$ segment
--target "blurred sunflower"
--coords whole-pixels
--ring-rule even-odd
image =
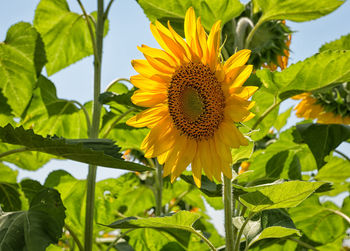
[[[215,22],[208,36],[201,24],[201,18],[196,19],[193,8],[189,8],[185,17],[185,40],[175,32],[168,22],[168,28],[157,22],[151,25],[151,31],[163,50],[142,45],[139,49],[144,55],[147,60],[133,60],[132,65],[139,74],[130,78],[135,87],[139,88],[132,97],[132,102],[137,105],[150,108],[127,120],[127,124],[136,127],[149,127],[151,130],[142,143],[141,148],[145,153],[145,157],[150,158],[157,157],[160,164],[164,164],[164,176],[171,175],[171,183],[191,164],[193,177],[197,186],[201,187],[201,176],[203,170],[210,179],[221,180],[221,172],[227,177],[232,179],[232,172],[230,165],[232,161],[230,148],[238,148],[242,145],[248,145],[248,141],[237,128],[235,123],[247,121],[254,116],[249,110],[255,103],[248,100],[258,87],[241,87],[252,72],[252,65],[245,65],[250,55],[250,50],[242,50],[233,55],[223,64],[220,59],[220,47],[221,21]]]
[[[350,124],[350,83],[345,83],[334,87],[331,91],[324,93],[303,93],[299,95],[294,96],[293,99],[301,100],[299,104],[295,108],[297,117],[302,117],[306,119],[317,119],[317,123],[328,124]]]

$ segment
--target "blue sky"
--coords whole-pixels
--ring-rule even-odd
[[[113,80],[117,78],[128,78],[135,73],[131,66],[130,61],[136,58],[142,58],[142,54],[137,49],[136,45],[146,44],[152,47],[158,47],[149,29],[149,21],[144,15],[142,10],[134,0],[116,0],[110,12],[110,28],[109,33],[104,41],[103,67],[102,74],[102,91]],[[329,15],[310,22],[299,23],[287,22],[294,32],[292,39],[290,64],[304,59],[316,53],[321,45],[338,38],[343,35],[350,33],[350,2],[348,1],[337,10]],[[92,57],[88,57],[53,75],[50,78],[56,85],[59,98],[74,99],[83,103],[92,99],[93,74]],[[0,12],[0,42],[5,39],[7,29],[12,25],[20,21],[32,22],[34,15],[34,11],[39,0],[11,0],[2,5]],[[54,160],[37,172],[21,171],[19,177],[29,177],[43,181],[49,172],[55,169],[66,169],[78,178],[85,178],[87,174],[87,168],[85,164],[69,161],[60,161]],[[106,168],[98,168],[98,179],[103,179],[109,177],[116,177],[121,173],[120,171]],[[96,0],[83,1],[87,10],[92,13],[96,8]],[[71,10],[81,12],[75,0],[68,0]],[[287,102],[282,105],[282,111],[290,107],[294,102]],[[349,145],[340,147],[345,152],[350,153]],[[288,124],[293,126],[295,119],[291,119]]]

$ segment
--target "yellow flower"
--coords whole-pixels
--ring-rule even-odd
[[[216,22],[207,36],[199,17],[197,20],[193,8],[189,8],[185,17],[185,40],[175,32],[168,22],[168,29],[158,22],[151,24],[151,31],[163,50],[142,45],[139,49],[144,55],[147,60],[133,60],[132,65],[139,74],[130,78],[133,85],[139,88],[132,97],[132,102],[137,105],[150,108],[127,120],[127,124],[136,127],[147,127],[151,129],[141,146],[147,158],[157,157],[160,164],[164,164],[164,176],[171,175],[171,183],[191,164],[193,177],[197,186],[201,187],[201,175],[203,170],[210,179],[221,180],[221,172],[229,178],[233,177],[230,165],[232,161],[230,148],[238,148],[242,145],[248,145],[248,141],[236,127],[234,122],[242,122],[251,119],[254,115],[248,110],[255,104],[247,99],[258,89],[254,87],[241,87],[252,71],[252,65],[245,65],[250,55],[250,50],[242,50],[233,55],[223,64],[220,60],[220,21]]]
[[[313,98],[310,93],[302,93],[302,94],[294,96],[293,99],[299,100],[300,98],[300,103],[293,109],[297,111],[296,112],[297,117],[302,118],[302,117],[306,119],[317,119],[317,122],[323,124],[350,124],[350,116],[348,116],[342,117],[341,115],[330,112],[326,112],[323,107],[319,104],[316,103],[317,99]]]

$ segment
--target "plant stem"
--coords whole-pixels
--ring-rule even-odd
[[[122,114],[118,117],[116,119],[108,128],[107,130],[102,137],[102,138],[106,138],[110,132],[115,126],[118,122],[130,113],[134,111],[136,109],[134,108],[130,108],[129,110]]]
[[[129,79],[125,78],[120,78],[116,79],[110,82],[107,86],[105,90],[107,92],[112,85],[121,81],[123,81],[131,83]]]
[[[259,21],[257,23],[250,32],[247,38],[246,37],[245,48],[248,49],[249,49],[250,44],[253,37],[255,33],[264,21],[265,20],[259,19]]]
[[[250,214],[245,220],[245,221],[241,227],[239,231],[235,245],[235,250],[238,251],[240,250],[240,240],[243,234],[244,229],[248,223],[250,219],[254,216],[254,212],[253,214]]]
[[[97,16],[96,35],[96,51],[94,59],[94,94],[93,103],[92,124],[90,133],[89,138],[98,138],[100,121],[101,105],[98,100],[100,94],[101,84],[101,73],[102,51],[103,43],[104,21],[103,17],[104,11],[104,0],[98,0]],[[87,180],[87,191],[86,204],[85,227],[84,245],[86,251],[92,251],[93,239],[93,230],[94,208],[95,191],[96,177],[97,166],[89,165],[89,168]]]
[[[79,250],[82,251],[84,251],[84,249],[79,239],[72,229],[71,229],[66,223],[64,227],[68,230],[72,237],[74,241],[77,245]]]
[[[136,230],[136,228],[134,229],[130,229],[126,231],[123,233],[122,233],[118,236],[116,238],[108,247],[106,251],[108,251],[116,244],[117,244],[118,241],[129,233],[135,230]]]
[[[16,153],[28,151],[30,151],[30,149],[26,147],[21,147],[23,148],[19,148],[7,151],[7,152],[0,153],[0,158],[4,157],[8,155],[10,155]]]
[[[163,214],[162,209],[162,192],[163,184],[162,169],[162,165],[159,164],[157,160],[155,160],[156,164],[156,213],[155,211],[156,216],[160,216]]]
[[[88,136],[90,133],[91,127],[91,123],[89,115],[87,109],[79,102],[75,100],[71,100],[70,102],[77,105],[83,110],[86,120],[88,132]]]
[[[288,238],[288,239],[293,241],[306,248],[317,251],[319,250],[314,247],[310,245],[309,244],[302,241],[298,239],[294,238]]]
[[[203,241],[205,241],[207,245],[211,248],[211,250],[215,251],[217,250],[213,244],[203,235],[198,231],[192,228],[191,227],[191,232],[195,234],[200,237]]]
[[[114,0],[110,0],[105,11],[103,17],[105,22],[106,19],[107,21],[108,14],[112,5]]]
[[[328,211],[333,212],[333,213],[338,215],[340,216],[344,219],[350,224],[350,218],[346,215],[340,211],[339,210],[335,210],[328,208],[324,210]]]
[[[265,117],[278,106],[279,106],[282,101],[277,101],[279,102],[274,102],[273,105],[272,105],[266,110],[265,111],[259,118],[252,127],[252,130],[256,129],[258,125],[262,122]]]
[[[232,192],[232,183],[231,179],[230,179],[225,176],[223,178],[223,190],[224,188],[223,195],[224,207],[225,223],[226,251],[233,251],[234,245],[233,231],[232,214],[233,211],[232,204],[233,197]]]

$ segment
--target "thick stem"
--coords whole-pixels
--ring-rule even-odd
[[[250,32],[246,40],[245,44],[245,48],[248,49],[249,49],[250,44],[255,33],[263,22],[264,22],[261,18],[258,22],[253,28]]]
[[[155,211],[156,216],[160,216],[163,214],[162,209],[162,192],[163,184],[162,169],[162,165],[159,164],[157,160],[155,160],[156,164],[156,213]]]
[[[234,245],[234,240],[233,229],[234,229],[232,221],[232,214],[233,210],[232,206],[233,206],[232,202],[233,198],[232,191],[232,183],[231,179],[230,179],[225,176],[223,178],[223,195],[224,207],[225,223],[226,251],[233,251]]]
[[[101,90],[101,73],[102,51],[103,43],[104,21],[103,17],[104,11],[104,0],[98,0],[97,17],[96,34],[96,52],[94,60],[94,96],[93,103],[92,124],[90,133],[89,138],[98,138],[100,121],[101,105],[98,100],[99,95]],[[87,189],[86,206],[84,246],[86,251],[92,251],[93,239],[93,230],[94,208],[95,191],[96,177],[97,166],[89,165],[89,170],[87,180]]]
[[[84,251],[84,249],[78,237],[72,229],[71,229],[66,223],[64,227],[68,230],[72,237],[75,243],[77,244],[79,251]]]

